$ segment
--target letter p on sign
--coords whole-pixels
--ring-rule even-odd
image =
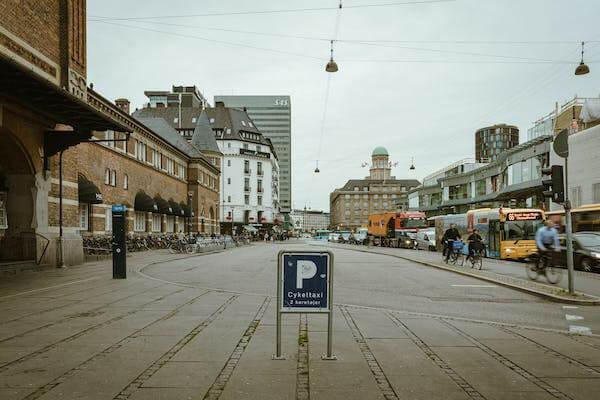
[[[303,289],[303,280],[312,278],[316,275],[317,271],[317,267],[315,263],[311,261],[307,260],[299,260],[297,263],[297,272],[296,289]]]

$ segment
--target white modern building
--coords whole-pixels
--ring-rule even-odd
[[[223,95],[214,97],[214,102],[223,102],[225,106],[245,110],[265,137],[271,140],[277,153],[280,170],[280,200],[282,213],[289,213],[292,205],[292,173],[291,169],[292,163],[291,120],[291,101],[290,96],[284,95]]]
[[[577,132],[570,134],[569,139],[568,193],[573,208],[594,204],[600,204],[600,124],[593,127]],[[551,151],[550,154],[550,165],[564,165],[564,160]],[[551,202],[551,210],[562,210],[561,206]]]
[[[221,232],[231,232],[233,226],[239,234],[242,226],[250,225],[256,228],[269,228],[281,222],[279,199],[279,170],[277,154],[270,140],[265,138],[245,111],[227,107],[221,102],[216,102],[215,108],[208,108],[200,115],[194,138],[213,135],[222,154],[220,203],[222,219]]]
[[[317,230],[328,229],[330,222],[330,214],[319,210],[311,210],[306,208],[304,209],[293,209],[290,214],[290,219],[293,224],[294,230],[302,232],[313,232]]]

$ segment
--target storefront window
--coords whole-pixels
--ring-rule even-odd
[[[481,179],[481,180],[476,181],[475,186],[476,184],[476,196],[484,196],[486,193],[486,183],[485,179]]]
[[[105,231],[110,232],[112,231],[112,209],[109,204],[109,208],[106,209],[105,214]]]
[[[0,192],[0,229],[8,229],[7,210],[6,204],[7,198],[7,193],[5,192]]]
[[[79,204],[79,214],[80,220],[79,225],[80,229],[85,230],[89,229],[88,228],[88,204],[82,203],[83,204]]]
[[[175,217],[171,215],[167,216],[167,232],[169,233],[173,233],[175,230]]]
[[[152,231],[155,232],[161,232],[161,219],[162,215],[160,214],[153,214],[152,219]]]
[[[134,230],[140,232],[144,232],[146,229],[146,221],[145,212],[141,212],[137,211],[135,212],[134,221]]]

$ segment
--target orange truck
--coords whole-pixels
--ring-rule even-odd
[[[412,241],[416,233],[420,229],[426,229],[428,225],[424,212],[386,212],[384,213],[375,213],[369,215],[368,230],[369,238],[372,244],[390,247],[412,247]]]

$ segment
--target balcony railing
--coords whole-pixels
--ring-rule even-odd
[[[245,186],[244,188],[244,192],[246,192],[246,193],[251,191],[251,187],[249,186]]]
[[[244,174],[246,175],[250,175],[251,173],[251,169],[244,169]]]
[[[261,187],[259,187],[257,190],[257,192],[261,193],[265,190]]]
[[[263,170],[257,170],[257,175],[259,176],[263,176],[264,174]]]

